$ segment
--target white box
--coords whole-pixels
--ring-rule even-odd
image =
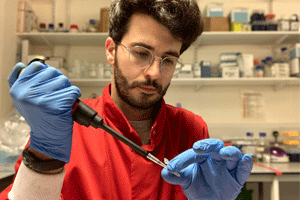
[[[182,68],[181,69],[181,70],[178,75],[178,78],[193,78],[194,76],[192,70],[193,66],[192,68],[192,64],[184,64]]]
[[[223,78],[239,78],[239,67],[237,67],[231,66],[233,67],[227,66],[229,67],[225,66],[220,68],[222,72],[221,71],[222,77]]]
[[[253,54],[239,54],[238,57],[237,61],[240,69],[240,73],[241,77],[253,77],[254,67],[254,58]]]

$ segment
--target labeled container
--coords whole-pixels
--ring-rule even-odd
[[[300,31],[299,28],[299,19],[297,14],[293,14],[290,18],[290,30],[293,31]]]
[[[288,17],[284,16],[282,16],[282,18],[278,20],[278,30],[281,31],[290,31],[290,19],[289,21]]]

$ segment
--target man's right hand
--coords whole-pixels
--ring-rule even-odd
[[[23,63],[18,63],[13,69],[8,78],[8,82],[11,88],[10,93],[16,108],[23,117],[24,117],[31,128],[31,137],[29,146],[33,149],[52,158],[68,163],[70,159],[72,141],[73,123],[72,113],[73,105],[77,98],[81,96],[79,88],[72,86],[69,80],[61,72],[54,68],[39,62],[33,62],[19,75],[20,71],[26,67]]]

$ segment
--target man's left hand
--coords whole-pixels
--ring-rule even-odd
[[[164,180],[172,184],[181,185],[186,197],[190,200],[232,200],[236,198],[241,191],[243,185],[249,177],[253,166],[253,161],[251,155],[248,154],[242,155],[241,151],[237,148],[232,146],[225,147],[223,142],[218,139],[206,139],[194,143],[193,148],[186,151],[180,154],[170,161],[167,166],[167,169],[164,168],[161,173]],[[179,177],[169,172],[179,172],[180,176]]]

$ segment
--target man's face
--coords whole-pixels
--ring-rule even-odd
[[[121,45],[117,45],[115,53],[113,72],[112,97],[115,97],[113,93],[116,93],[118,98],[132,107],[138,109],[147,109],[152,107],[156,103],[162,99],[166,92],[170,83],[172,76],[165,76],[161,73],[160,66],[161,60],[156,58],[154,60],[150,66],[143,69],[138,69],[133,66],[129,59],[129,51]],[[122,44],[131,49],[137,45],[148,48],[153,54],[155,56],[163,58],[169,56],[179,55],[180,50],[182,43],[175,39],[173,37],[167,28],[160,24],[150,16],[142,14],[133,15],[129,24],[129,28],[127,32],[124,36],[121,42]]]

